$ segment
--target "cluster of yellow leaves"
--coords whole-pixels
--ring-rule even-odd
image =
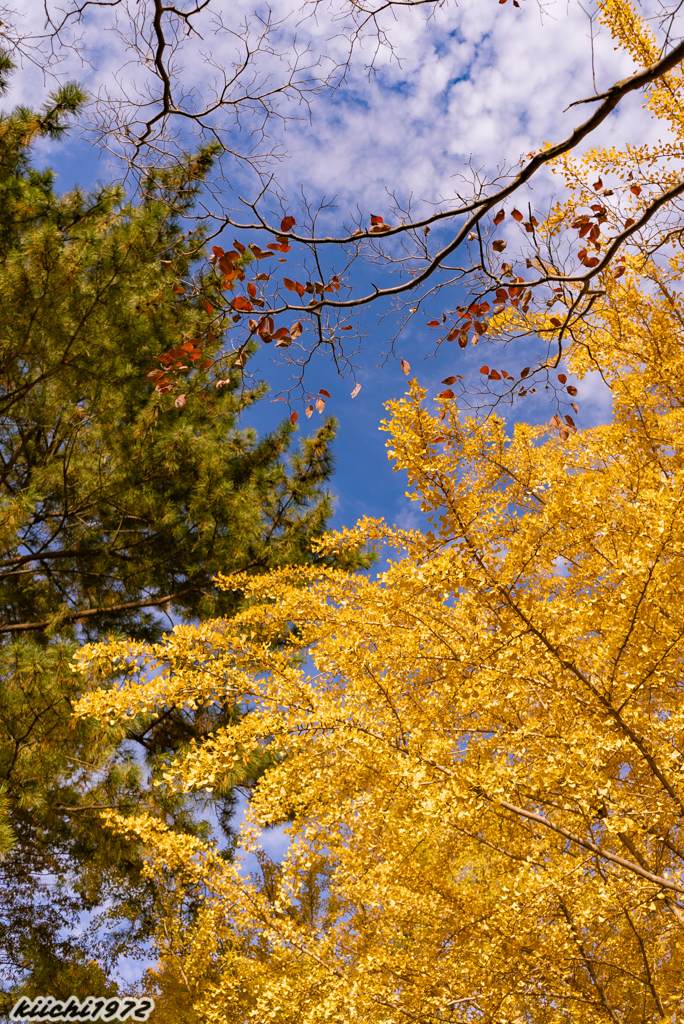
[[[172,766],[168,781],[186,789],[210,787],[259,746],[278,753],[255,793],[242,845],[255,848],[259,827],[289,819],[290,849],[270,891],[222,860],[210,846],[176,836],[140,818],[119,825],[138,833],[150,849],[151,871],[182,863],[205,890],[202,914],[173,946],[193,978],[211,966],[212,983],[200,999],[200,1019],[273,1022],[447,1020],[626,1021],[666,1018],[681,1005],[684,946],[684,691],[681,668],[684,649],[684,417],[665,370],[661,386],[626,364],[643,330],[677,366],[683,350],[675,319],[649,301],[640,322],[619,310],[596,343],[612,351],[619,329],[625,332],[621,397],[612,424],[575,434],[564,444],[525,424],[508,437],[501,420],[462,423],[453,409],[442,422],[426,410],[419,386],[391,407],[391,453],[435,527],[425,536],[366,520],[328,545],[386,541],[398,549],[396,560],[375,579],[322,570],[285,570],[264,578],[220,581],[247,589],[255,603],[236,619],[178,628],[157,646],[116,642],[83,651],[83,667],[106,674],[128,665],[128,685],[84,698],[78,711],[110,718],[162,705],[228,699],[249,703],[246,718]],[[328,872],[310,913],[300,911],[316,867]]]
[[[447,398],[431,411],[415,382],[405,399],[390,404],[390,455],[432,524],[428,532],[403,531],[369,519],[324,541],[329,548],[381,543],[394,551],[387,569],[374,578],[323,569],[287,569],[256,578],[219,578],[219,586],[244,589],[252,603],[236,618],[178,627],[158,645],[116,641],[82,650],[79,670],[105,678],[120,674],[121,686],[84,697],[77,712],[112,720],[155,708],[226,700],[244,705],[246,716],[169,766],[166,783],[190,791],[222,786],[259,751],[270,750],[270,766],[256,788],[242,833],[242,849],[257,852],[262,828],[287,821],[290,846],[280,867],[261,859],[261,878],[226,861],[212,845],[185,837],[148,818],[111,819],[112,826],[140,837],[158,879],[170,865],[185,879],[159,913],[159,972],[187,991],[195,1020],[267,1024],[455,1022],[623,1024],[681,1018],[684,993],[684,299],[677,287],[683,267],[675,254],[669,264],[637,259],[574,329],[569,365],[578,376],[599,368],[614,395],[611,423],[571,434],[565,443],[541,428],[519,423],[510,434],[501,419],[463,420]],[[606,0],[603,17],[650,61],[648,36],[625,0]],[[661,118],[682,76],[678,70],[650,94]],[[615,166],[618,154],[592,155],[582,173]]]

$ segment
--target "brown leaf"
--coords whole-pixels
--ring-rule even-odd
[[[492,244],[492,248],[495,252],[500,253],[504,251],[507,246],[507,242],[501,239],[497,239]]]
[[[449,387],[442,392],[438,396],[439,398],[450,399],[455,397],[454,393]]]
[[[291,328],[289,333],[292,338],[296,339],[301,336],[303,329],[301,322],[296,322]]]
[[[489,375],[490,369],[487,365],[483,365],[480,369],[480,373],[485,375]]]
[[[567,381],[567,376],[562,373],[557,375],[557,378],[561,384],[565,384]]]
[[[511,215],[517,222],[521,222],[523,219],[523,214],[519,211],[516,209],[514,209],[511,214]]]
[[[593,184],[593,188],[597,191],[600,191],[603,187],[602,179],[600,178]]]
[[[489,374],[488,379],[491,380],[501,380],[502,378],[500,373],[494,369],[492,369]]]
[[[315,406],[317,411],[321,414],[325,407],[325,400],[320,396],[316,398]]]
[[[356,383],[354,388],[352,392],[351,393],[351,398],[355,398],[357,396],[361,389],[361,385],[358,383]]]
[[[640,186],[635,184],[630,187],[630,192],[634,194],[635,196],[639,196],[641,192],[641,188]]]
[[[451,385],[455,382],[457,378],[454,376],[449,376],[442,381],[443,384],[447,385]]]
[[[550,320],[551,324],[555,326],[556,327],[560,327],[561,325],[561,320],[556,317],[551,317]]]
[[[174,405],[176,409],[182,409],[186,405],[187,399],[185,394],[181,394],[174,400]]]
[[[494,225],[497,226],[505,219],[505,214],[504,210],[501,210],[494,216],[493,221]]]
[[[291,216],[287,216],[281,220],[281,224],[280,227],[282,232],[289,232],[296,223],[295,218]]]
[[[569,384],[566,388],[567,393],[574,397],[577,395],[577,388]]]
[[[329,392],[326,389],[323,388],[319,389],[319,394],[324,396],[329,399],[331,396]]]
[[[577,404],[578,403],[573,402],[572,401],[571,406],[572,407],[574,412],[577,414],[579,413],[579,408]]]
[[[405,375],[409,374],[411,369],[410,364],[407,360],[401,358],[401,367],[402,371]]]
[[[290,416],[289,419],[292,424],[296,423],[298,419],[298,411],[293,411]]]
[[[468,346],[468,335],[467,331],[462,331],[458,337],[458,342],[459,346],[463,349]]]
[[[306,408],[305,410],[305,414],[307,418],[311,417],[313,413],[313,407],[310,403]]]

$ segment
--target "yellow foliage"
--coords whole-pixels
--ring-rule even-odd
[[[82,650],[79,670],[100,676],[123,675],[120,689],[90,693],[78,705],[78,714],[118,719],[157,707],[226,700],[243,704],[250,713],[168,767],[167,784],[191,791],[219,786],[258,751],[270,751],[270,766],[256,788],[242,833],[242,849],[258,852],[261,829],[285,821],[291,845],[280,867],[262,859],[258,878],[222,858],[216,849],[143,817],[111,824],[144,840],[152,873],[181,869],[196,906],[188,913],[186,890],[170,891],[158,930],[159,972],[190,1000],[176,1019],[284,1024],[353,1021],[388,1024],[410,1021],[618,1024],[680,1019],[684,994],[684,371],[682,259],[675,253],[668,261],[637,257],[574,327],[568,366],[579,376],[599,368],[614,397],[611,423],[560,437],[543,427],[463,418],[447,398],[430,409],[417,382],[403,400],[390,403],[389,454],[432,526],[423,533],[368,520],[323,541],[329,549],[378,544],[393,552],[386,570],[373,577],[320,568],[284,569],[259,578],[218,577],[220,587],[243,589],[251,603],[235,618],[177,627],[158,645],[116,641]],[[653,59],[651,37],[625,0],[605,0],[603,19],[644,64]],[[627,155],[611,151],[566,167],[576,197],[548,226],[553,231],[580,202],[589,172],[626,167]],[[651,107],[678,133],[679,69],[649,93]],[[681,145],[678,137],[643,157],[653,165]]]
[[[202,911],[176,940],[186,972],[206,980],[195,1007],[198,1019],[274,1021],[449,1019],[631,1021],[667,1018],[681,1005],[684,940],[684,708],[680,661],[684,652],[684,456],[681,390],[664,366],[659,378],[643,375],[640,362],[669,358],[674,374],[681,374],[682,341],[664,303],[640,302],[636,290],[629,305],[605,313],[605,328],[593,327],[593,350],[618,383],[613,422],[560,440],[523,423],[509,437],[501,420],[461,422],[448,401],[443,422],[424,407],[424,392],[414,383],[406,399],[391,404],[391,455],[434,525],[431,532],[402,531],[371,520],[326,541],[329,546],[384,542],[396,549],[395,558],[375,579],[328,570],[284,570],[259,579],[222,578],[220,586],[245,588],[255,603],[236,619],[178,628],[156,647],[116,642],[83,651],[83,668],[106,673],[128,666],[128,685],[84,698],[79,713],[118,716],[155,706],[228,697],[250,703],[251,713],[170,769],[169,782],[187,789],[209,787],[260,746],[278,754],[255,792],[242,845],[255,849],[260,827],[289,819],[290,848],[275,883],[267,887],[223,861],[211,847],[139,818],[121,824],[147,841],[153,870],[185,864],[191,881],[203,884]],[[312,913],[300,912],[314,865],[327,866]]]

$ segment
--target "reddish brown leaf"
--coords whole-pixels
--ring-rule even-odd
[[[522,369],[520,373],[520,377],[523,378],[527,377],[529,373],[531,368],[530,367],[526,367]]]
[[[639,196],[641,192],[641,187],[635,184],[630,187],[630,191],[636,196]]]
[[[567,393],[574,397],[577,395],[577,388],[569,384],[566,388]]]
[[[177,294],[181,294],[185,292],[185,288],[180,284],[176,282],[173,286],[173,293]]]
[[[282,232],[289,232],[296,223],[295,218],[291,216],[287,216],[281,220],[281,224],[280,227]]]
[[[298,419],[298,411],[293,411],[290,416],[289,419],[292,424],[296,423]]]
[[[230,305],[237,311],[252,312],[253,308],[252,304],[243,296],[237,296],[231,301]]]
[[[288,327],[282,327],[275,331],[272,336],[274,340],[279,341],[289,336],[290,333]]]
[[[290,291],[297,291],[296,283],[290,279],[286,278],[283,278],[283,282],[286,289]]]
[[[511,215],[517,222],[521,222],[523,219],[523,214],[519,211],[516,209],[514,209],[511,214]]]
[[[476,333],[480,336],[486,333],[487,329],[487,325],[484,324],[478,321],[475,321],[474,326]]]
[[[489,375],[490,369],[487,365],[485,365],[480,368],[480,373],[485,375]]]
[[[506,288],[498,288],[496,291],[496,296],[497,302],[501,303],[505,303],[508,298],[508,292]]]
[[[218,258],[219,258],[224,255],[224,251],[222,247],[218,246],[212,246],[212,251],[214,255]]]
[[[319,394],[325,396],[326,398],[330,398],[331,396],[329,392],[326,389],[322,388],[320,389],[319,390]]]
[[[295,282],[295,290],[300,297],[303,297],[307,289],[299,282]]]
[[[443,384],[447,385],[451,385],[455,382],[457,378],[454,376],[449,376],[442,381]]]
[[[566,414],[565,417],[566,423],[571,427],[575,428],[575,423],[572,417],[568,414]]]
[[[565,374],[562,373],[557,375],[557,379],[559,380],[561,384],[565,384],[567,382],[567,378]]]
[[[501,210],[494,216],[493,221],[494,225],[497,226],[505,219],[505,214],[504,210]]]
[[[446,337],[446,341],[453,342],[459,334],[459,328],[455,328],[450,331]]]
[[[504,251],[507,246],[507,241],[499,239],[492,242],[492,247],[495,252],[500,253]]]
[[[371,215],[370,221],[372,225],[383,225],[383,217],[381,216]]]
[[[437,397],[445,399],[451,399],[455,397],[454,393],[449,387],[442,392]]]
[[[460,331],[458,338],[458,342],[459,346],[463,349],[468,346],[468,335],[467,331]]]
[[[350,331],[354,328],[350,325],[346,325],[341,327],[340,326],[339,330],[344,331]]]
[[[600,178],[593,184],[593,188],[597,191],[600,191],[603,187],[602,179]]]
[[[432,320],[427,323],[427,326],[433,327],[434,326],[439,326],[441,321],[437,320]]]
[[[492,369],[489,374],[488,379],[491,380],[500,380],[502,379],[501,374],[497,371],[493,369]]]
[[[234,239],[234,245],[236,250],[242,255],[244,255],[246,251],[246,247],[240,242],[236,239]]]
[[[635,224],[635,220],[632,218],[627,218],[625,221],[624,225],[625,229],[627,229]]]
[[[561,320],[556,317],[551,317],[550,320],[551,324],[552,324],[557,327],[561,327]]]

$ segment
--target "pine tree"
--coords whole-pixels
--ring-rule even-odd
[[[278,565],[313,561],[312,540],[321,534],[332,509],[325,486],[333,469],[333,419],[292,451],[294,426],[288,421],[263,438],[239,425],[242,412],[266,394],[266,385],[248,383],[243,369],[254,345],[237,358],[221,356],[232,318],[218,321],[211,308],[212,271],[203,272],[202,230],[184,230],[183,214],[190,210],[214,155],[208,148],[148,180],[142,199],[134,204],[117,186],[57,194],[53,174],[30,166],[31,145],[38,137],[59,138],[86,98],[73,82],[59,89],[39,113],[21,107],[0,118],[0,496],[0,810],[0,842],[6,854],[0,866],[0,965],[6,988],[60,996],[107,990],[106,973],[119,951],[144,943],[156,889],[142,874],[137,846],[116,840],[99,825],[99,808],[152,812],[179,830],[206,835],[201,807],[152,785],[171,754],[241,713],[227,701],[196,711],[171,708],[128,727],[72,724],[72,701],[83,693],[70,665],[78,641],[125,633],[152,640],[176,617],[231,616],[239,602],[213,587],[215,571],[260,573]],[[68,930],[84,911],[95,912],[106,900],[129,927],[75,940]],[[184,344],[188,366],[182,398],[158,384],[159,356]],[[228,835],[235,793],[227,788],[213,798]],[[5,56],[0,63],[2,90],[13,65]],[[254,762],[239,780],[247,786],[260,766]],[[213,386],[212,365],[222,367],[220,386]]]

